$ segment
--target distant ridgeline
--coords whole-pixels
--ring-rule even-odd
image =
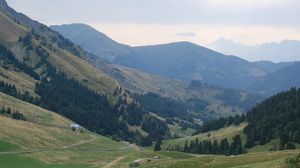
[[[295,147],[294,143],[300,143],[300,89],[292,88],[289,91],[283,92],[269,98],[260,103],[244,116],[238,116],[225,118],[221,118],[204,124],[199,128],[195,134],[204,133],[208,132],[212,130],[216,130],[230,125],[238,125],[242,122],[248,122],[248,125],[244,129],[244,133],[248,136],[244,146],[246,148],[251,148],[257,145],[264,145],[275,139],[279,139],[279,144],[270,150],[294,149]],[[180,150],[180,146],[176,148]]]

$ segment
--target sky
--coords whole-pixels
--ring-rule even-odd
[[[119,42],[134,46],[165,43],[179,41],[188,41],[206,46],[221,37],[248,45],[253,45],[268,42],[277,42],[286,39],[300,40],[300,0],[7,0],[9,4],[15,9],[47,25],[74,23],[85,23],[90,25]]]

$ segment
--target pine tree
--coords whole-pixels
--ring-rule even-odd
[[[10,108],[8,107],[6,111],[7,114],[11,114],[12,113]]]
[[[292,138],[293,142],[298,143],[300,143],[300,133],[297,129],[297,131],[295,131],[293,135],[293,140]]]
[[[158,138],[154,147],[154,151],[160,151],[161,149],[161,138]]]
[[[230,153],[229,148],[229,144],[227,138],[225,138],[221,140],[219,149],[220,153],[220,154],[229,155]]]
[[[219,149],[219,145],[218,140],[214,140],[212,150],[212,154],[218,154]]]
[[[185,152],[189,152],[189,150],[188,141],[186,139],[183,151]]]
[[[231,145],[230,146],[230,154],[236,155],[244,153],[243,152],[242,141],[240,135],[237,135],[233,137],[233,141]]]
[[[4,107],[3,106],[0,112],[2,114],[6,113],[6,111]]]

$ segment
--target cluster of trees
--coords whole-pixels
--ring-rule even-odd
[[[257,144],[263,145],[269,142],[273,139],[278,138],[280,139],[279,150],[292,148],[292,143],[300,143],[300,89],[293,88],[288,91],[280,93],[272,97],[267,99],[258,105],[251,111],[247,114],[247,121],[250,123],[245,127],[244,132],[247,136],[247,141],[245,145],[246,147],[250,148]]]
[[[156,142],[154,146],[154,151],[160,151],[161,149],[162,139],[160,136],[156,141]]]
[[[5,61],[3,63],[10,64],[14,65],[15,69],[16,70],[21,71],[29,75],[34,78],[34,79],[39,80],[39,74],[37,73],[30,67],[26,64],[17,60],[13,54],[4,46],[0,44],[0,59]]]
[[[243,154],[244,150],[242,142],[240,135],[237,135],[233,137],[231,145],[229,142],[226,137],[219,142],[218,140],[213,140],[213,143],[210,139],[201,141],[197,138],[194,140],[190,141],[190,143],[186,140],[184,147],[178,145],[170,146],[167,147],[167,150],[174,151],[179,151],[188,153],[201,154],[205,154],[224,155],[234,155]]]
[[[39,101],[41,101],[37,98],[32,97],[28,91],[26,91],[23,93],[21,93],[21,92],[17,90],[15,86],[4,82],[2,81],[0,81],[0,92],[2,92],[6,94],[14,97],[27,102],[34,104],[39,104]]]
[[[11,119],[20,120],[26,121],[25,116],[17,110],[15,111],[11,110],[11,108],[7,107],[9,108],[2,107],[0,111],[0,114],[7,115],[9,115],[13,118]]]
[[[291,168],[299,168],[300,166],[300,152],[298,155],[291,157],[286,158],[285,161],[286,167]]]
[[[210,131],[215,130],[231,125],[238,125],[243,122],[246,121],[246,117],[244,114],[241,116],[238,115],[234,116],[230,116],[226,118],[221,118],[214,120],[209,121],[205,123],[197,129],[197,131],[193,134],[205,133]]]
[[[152,140],[154,141],[155,140],[163,138],[163,139],[168,138],[172,135],[171,134],[167,125],[164,121],[160,120],[157,118],[147,114],[143,118],[141,128],[148,133],[151,139]]]

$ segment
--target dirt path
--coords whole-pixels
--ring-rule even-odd
[[[103,167],[104,168],[110,168],[116,164],[120,161],[124,159],[125,155],[121,156],[117,158]]]

